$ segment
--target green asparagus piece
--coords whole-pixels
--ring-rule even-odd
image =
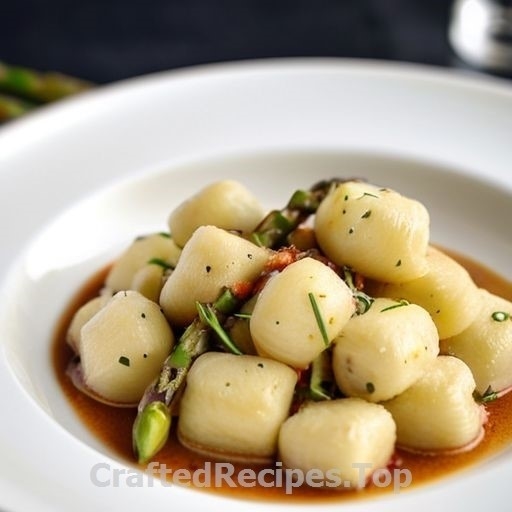
[[[310,398],[315,401],[330,400],[333,396],[333,389],[335,389],[334,378],[332,371],[331,360],[331,354],[327,351],[322,351],[313,362],[311,366],[311,373],[309,389]]]
[[[171,415],[168,407],[163,402],[157,401],[149,404],[144,409],[137,417],[134,427],[134,442],[137,448],[140,462],[149,460],[154,453],[159,451],[165,444],[167,440],[171,422]]]
[[[162,448],[168,437],[171,424],[171,417],[170,408],[179,390],[185,381],[188,370],[196,358],[207,350],[209,346],[209,324],[203,316],[199,315],[182,334],[177,345],[164,363],[157,381],[147,389],[139,405],[137,417],[133,426],[132,438],[133,448],[139,463],[146,463]],[[234,311],[239,304],[239,299],[227,288],[222,291],[219,297],[209,309],[213,315],[225,315]],[[163,408],[168,412],[164,422],[162,415]]]
[[[0,93],[4,93],[16,96],[21,99],[39,103],[45,103],[57,100],[62,98],[85,90],[91,87],[92,83],[63,74],[55,72],[40,72],[30,69],[22,67],[10,66],[5,63],[0,62]]]
[[[165,407],[170,410],[180,389],[184,383],[189,369],[195,359],[209,348],[209,339],[212,328],[212,316],[233,314],[240,303],[230,290],[224,290],[213,304],[199,308],[199,314],[184,332],[175,348],[165,361],[159,376],[155,383],[149,386],[139,404],[137,417],[133,426],[132,437],[133,450],[140,464],[146,463],[161,449],[168,437],[171,424],[171,413],[168,421],[162,421],[161,409]],[[312,214],[337,180],[320,182],[308,191],[296,191],[283,210],[275,210],[269,213],[249,237],[254,242],[264,247],[275,248],[284,243],[288,234],[300,225]]]
[[[293,194],[285,208],[271,211],[255,229],[249,236],[249,239],[259,246],[273,248],[284,244],[287,236],[296,228],[306,220],[310,215],[314,213],[323,199],[337,180],[322,181],[316,185],[310,190],[298,190]]]
[[[0,123],[21,116],[35,107],[35,105],[29,102],[18,99],[9,95],[0,94]]]

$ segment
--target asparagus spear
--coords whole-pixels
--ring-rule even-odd
[[[24,101],[9,95],[0,94],[0,123],[20,116],[34,108],[34,104]]]
[[[38,103],[45,103],[57,100],[69,95],[77,93],[90,88],[92,84],[86,81],[55,72],[48,72],[42,73],[27,68],[10,66],[5,63],[0,62],[0,92],[16,96],[22,100],[26,100]]]
[[[223,290],[213,305],[199,310],[199,315],[184,332],[174,350],[164,363],[159,377],[146,391],[138,407],[138,413],[132,430],[132,442],[135,455],[140,463],[146,463],[160,450],[167,440],[171,424],[171,415],[170,410],[185,380],[189,369],[195,359],[208,349],[211,324],[204,313],[227,315],[233,313],[240,304],[235,295],[231,290]],[[301,224],[312,214],[337,180],[321,181],[308,191],[296,191],[282,210],[271,211],[248,237],[262,247],[275,248],[285,241],[287,235]]]
[[[159,376],[155,383],[148,387],[138,407],[138,413],[133,428],[132,442],[135,453],[138,458],[139,463],[145,463],[162,448],[167,439],[171,424],[171,414],[170,409],[178,393],[186,378],[188,371],[194,360],[208,349],[209,343],[209,322],[200,314],[187,328],[180,338],[176,347],[165,361]],[[224,289],[209,310],[216,316],[229,314],[234,311],[239,303],[239,299],[228,289]]]

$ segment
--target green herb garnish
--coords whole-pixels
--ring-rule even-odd
[[[328,346],[329,344],[329,340],[324,322],[315,297],[311,291],[308,295],[315,317],[318,326],[323,339],[325,345]]]
[[[375,389],[375,387],[373,383],[371,382],[367,382],[366,384],[366,388],[367,392],[371,394],[374,393]]]
[[[383,312],[387,311],[401,307],[406,306],[410,304],[406,299],[402,299],[396,303],[381,310],[381,312]]]
[[[174,267],[168,263],[164,260],[160,258],[150,258],[152,259],[148,260],[147,264],[153,264],[157,265],[161,267],[165,270],[173,269]]]
[[[494,311],[491,316],[494,321],[501,322],[508,320],[512,317],[511,316],[509,313],[501,311]]]
[[[217,335],[225,347],[232,353],[238,355],[242,355],[241,351],[231,339],[221,325],[212,306],[208,304],[204,305],[196,301],[196,306],[201,319],[205,323],[210,326]]]
[[[129,358],[125,356],[121,356],[118,361],[121,364],[128,367],[130,366],[130,360]]]
[[[480,403],[488,403],[494,401],[498,398],[498,396],[497,392],[493,391],[490,385],[488,387],[483,394],[480,394],[476,389],[473,393],[474,400]]]
[[[245,319],[251,319],[252,315],[248,313],[237,313],[232,316],[234,316],[238,318]]]

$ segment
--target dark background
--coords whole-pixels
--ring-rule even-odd
[[[62,72],[98,83],[106,83],[146,73],[206,63],[270,57],[326,56],[396,60],[443,66],[457,65],[447,38],[452,0],[123,0],[87,0],[80,2],[69,0],[0,0],[0,61],[15,65]]]

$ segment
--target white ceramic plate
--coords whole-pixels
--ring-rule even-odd
[[[218,511],[271,509],[270,505],[232,500],[179,487],[129,487],[124,478],[100,488],[91,482],[91,469],[98,463],[108,464],[112,471],[127,469],[79,423],[59,390],[50,367],[49,344],[56,319],[77,285],[139,233],[163,228],[171,208],[206,182],[231,176],[247,184],[269,207],[281,205],[293,189],[333,175],[359,175],[424,201],[432,215],[432,240],[471,255],[502,273],[512,277],[512,184],[510,179],[512,119],[512,89],[508,83],[420,67],[366,62],[327,60],[291,60],[214,66],[146,77],[110,86],[48,108],[0,130],[0,206],[2,291],[0,313],[0,510],[13,511],[166,510],[180,508]],[[385,511],[478,510],[507,510],[509,476],[512,469],[512,450],[476,468],[418,489],[369,502],[332,503],[306,509]],[[272,506],[272,510],[295,508],[295,504]]]

